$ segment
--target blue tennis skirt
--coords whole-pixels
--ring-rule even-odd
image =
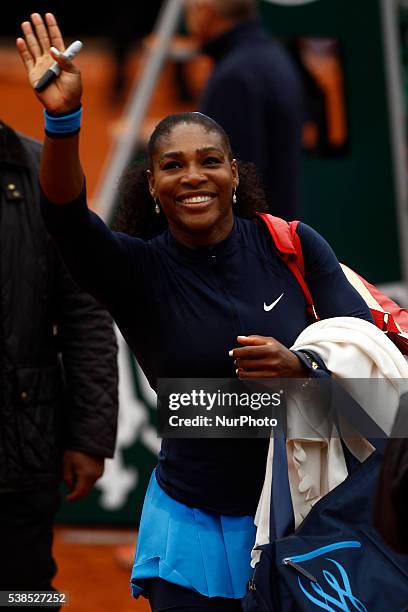
[[[209,597],[241,598],[245,595],[247,582],[253,571],[250,565],[251,551],[255,541],[256,530],[252,516],[228,516],[207,512],[184,505],[168,496],[159,485],[154,471],[150,480],[144,503],[138,537],[136,556],[131,578],[132,596],[137,597],[143,592],[143,580],[156,577],[192,590]]]

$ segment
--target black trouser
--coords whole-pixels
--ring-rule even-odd
[[[153,612],[165,612],[169,611],[176,612],[196,612],[206,610],[213,612],[242,612],[241,600],[216,597],[214,598],[209,598],[190,590],[168,582],[158,578],[143,581],[145,588],[145,593],[148,599]]]
[[[58,490],[55,487],[27,492],[0,493],[0,591],[49,591],[54,590],[51,583],[56,571],[56,565],[52,555],[53,524],[60,500]],[[57,607],[35,607],[36,610],[57,610]]]

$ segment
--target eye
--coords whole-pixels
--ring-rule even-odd
[[[211,156],[210,157],[206,157],[203,161],[203,164],[208,165],[210,165],[221,164],[222,162],[219,158]]]
[[[173,160],[174,161],[169,161],[165,163],[162,167],[163,170],[169,170],[181,167],[181,163],[182,162]]]

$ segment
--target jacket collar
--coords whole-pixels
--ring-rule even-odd
[[[220,60],[227,53],[234,49],[239,47],[249,39],[252,44],[259,41],[262,42],[270,39],[263,29],[259,17],[254,17],[238,24],[237,26],[208,41],[203,46],[201,51],[210,56],[216,61]]]
[[[27,168],[30,166],[28,156],[16,132],[0,120],[0,164],[6,163]]]
[[[240,232],[240,219],[234,216],[234,224],[232,229],[228,236],[223,240],[215,244],[210,246],[193,249],[179,243],[172,235],[168,229],[156,239],[160,244],[160,248],[164,247],[174,258],[180,262],[190,264],[197,264],[214,263],[220,258],[224,260],[235,252],[238,247]]]

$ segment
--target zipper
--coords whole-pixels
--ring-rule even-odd
[[[342,541],[329,545],[322,547],[301,555],[297,555],[283,559],[284,562],[287,558],[291,561],[298,562],[307,561],[330,552],[341,549],[350,548],[361,548],[361,542],[354,540],[348,541]]]
[[[261,593],[256,587],[255,581],[255,577],[257,566],[255,566],[254,572],[252,578],[250,578],[247,584],[247,587],[248,591],[256,592],[256,600],[260,603],[261,603],[265,611],[266,612],[267,612],[269,608],[268,607]]]
[[[247,586],[248,590],[252,591],[256,591],[257,590],[256,587],[255,578],[258,566],[258,564],[256,564],[251,578],[248,581]]]
[[[317,578],[311,574],[301,566],[296,563],[291,559],[290,558],[286,558],[282,560],[283,564],[290,567],[302,575],[309,580],[316,583],[318,582]]]
[[[282,564],[290,567],[305,577],[313,582],[318,582],[317,578],[302,567],[299,563],[304,562],[331,552],[336,550],[348,548],[361,548],[361,542],[354,540],[343,541],[322,547],[301,555],[297,555],[290,557],[286,557],[282,559]]]
[[[254,579],[254,577],[253,577],[249,579],[247,587],[249,591],[257,591]]]
[[[235,327],[235,334],[238,335],[241,333],[242,327],[239,317],[238,312],[232,300],[228,294],[220,278],[220,273],[219,264],[216,253],[214,248],[214,251],[210,253],[210,262],[213,268],[217,284],[220,291],[229,305],[231,312],[233,324]]]

